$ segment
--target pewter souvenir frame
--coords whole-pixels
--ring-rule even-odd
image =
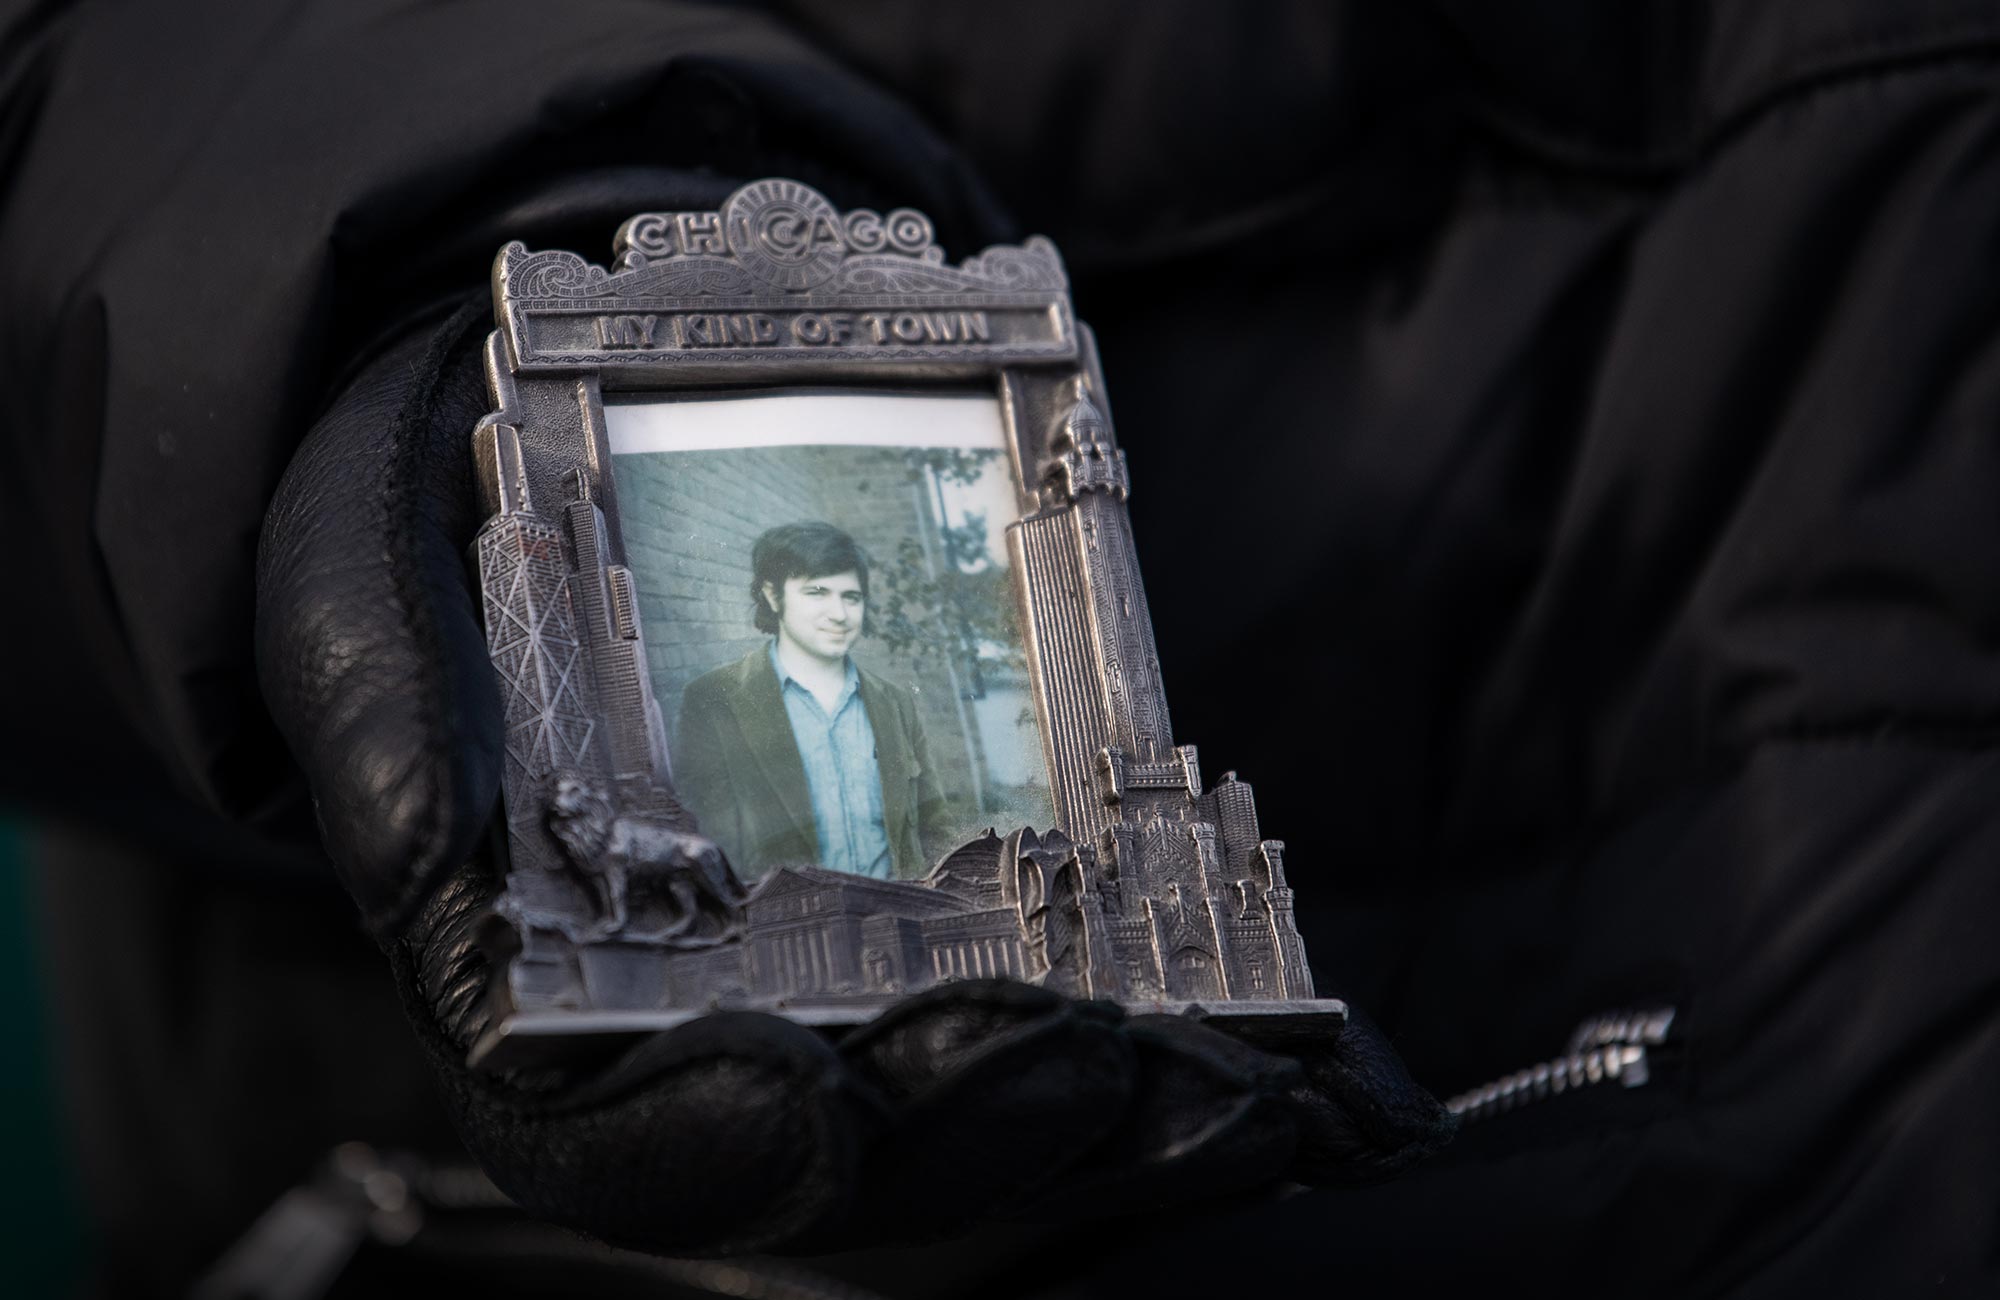
[[[532,1061],[573,1043],[643,1035],[718,1008],[764,1009],[836,1031],[948,978],[1007,977],[1138,1008],[1226,1018],[1270,1036],[1338,1027],[1345,1005],[1318,996],[1294,919],[1282,842],[1263,837],[1250,788],[1230,773],[1205,788],[1194,748],[1173,738],[1125,503],[1130,489],[1089,331],[1075,320],[1059,254],[1040,237],[949,264],[920,212],[841,211],[803,183],[773,178],[742,187],[716,211],[644,213],[617,231],[610,267],[513,242],[497,255],[486,366],[493,409],[473,434],[486,521],[473,548],[490,654],[503,689],[506,732],[500,853],[506,881],[483,934],[494,961],[494,1017],[473,1058],[496,1066]],[[995,788],[1048,809],[1048,821],[990,825],[918,858],[908,808],[963,748],[978,813],[1016,809]],[[863,702],[877,768],[854,786],[838,763],[850,696]],[[851,648],[884,622],[906,631],[904,683]],[[847,673],[846,693],[809,697],[784,655]],[[727,622],[706,592],[736,591],[742,626],[698,635],[686,629]],[[827,829],[834,786],[856,813],[836,848]],[[947,746],[924,739],[924,709],[937,718],[964,723]],[[727,803],[771,773],[769,807]],[[845,599],[851,609],[806,626],[808,602]],[[695,527],[734,494],[748,501],[723,524]],[[965,597],[1005,591],[1004,618]],[[800,546],[843,558],[782,564]],[[1004,756],[1026,734],[1040,754]]]

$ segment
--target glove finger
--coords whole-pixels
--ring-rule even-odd
[[[561,1066],[506,1073],[468,1067],[468,1048],[487,1030],[490,1014],[492,900],[502,885],[492,861],[480,854],[446,877],[389,952],[409,1016],[437,1071],[448,1107],[467,1146],[499,1187],[535,1214],[623,1244],[683,1254],[723,1253],[789,1243],[853,1200],[859,1151],[886,1128],[888,1110],[817,1033],[776,1017],[744,1013],[710,1015],[612,1054],[575,1052]]]
[[[1335,1037],[1288,1044],[1304,1070],[1304,1081],[1290,1092],[1299,1120],[1300,1142],[1292,1178],[1318,1185],[1357,1185],[1384,1180],[1442,1148],[1456,1132],[1457,1120],[1428,1092],[1415,1082],[1393,1047],[1370,1020],[1350,1008],[1348,1021]]]
[[[499,785],[502,726],[499,701],[463,559],[477,526],[468,433],[488,405],[479,361],[486,314],[469,306],[440,329],[413,332],[365,367],[316,426],[291,463],[268,513],[259,555],[257,653],[265,699],[311,785],[328,852],[371,928],[379,934],[398,932],[443,874],[468,856],[491,816]]]
[[[848,1039],[841,1050],[856,1072],[888,1100],[896,1115],[891,1131],[868,1159],[863,1194],[849,1225],[857,1232],[873,1225],[903,1239],[933,1238],[1020,1203],[1086,1154],[1127,1102],[1135,1074],[1131,1050],[1120,1030],[1118,1009],[1107,1004],[1072,1001],[1046,990],[1007,981],[953,982],[906,1000]]]
[[[529,1213],[624,1246],[677,1255],[715,1255],[790,1246],[848,1207],[855,1200],[860,1153],[887,1125],[887,1110],[817,1033],[779,1018],[750,1012],[711,1015],[646,1040],[609,1063],[578,1077],[502,1076],[471,1069],[442,1024],[413,1008],[455,1126],[467,1148],[498,1187]],[[415,974],[410,945],[399,945],[399,975],[408,989]]]
[[[1291,1161],[1297,1144],[1297,1126],[1289,1095],[1304,1079],[1298,1063],[1259,1050],[1184,1016],[1149,1015],[1131,1018],[1126,1027],[1138,1068],[1131,1103],[1084,1165],[1032,1209],[1037,1218],[1140,1208],[1233,1193],[1280,1177]]]

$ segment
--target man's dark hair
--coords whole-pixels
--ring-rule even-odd
[[[776,634],[779,624],[778,616],[763,596],[763,586],[769,582],[782,595],[785,581],[792,578],[817,578],[853,571],[857,574],[864,603],[868,597],[869,575],[866,556],[848,533],[826,522],[812,521],[781,525],[765,531],[752,546],[752,593],[755,625],[760,632]]]

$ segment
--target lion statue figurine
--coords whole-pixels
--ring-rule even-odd
[[[604,791],[579,778],[566,776],[557,780],[550,797],[548,826],[574,869],[598,899],[602,934],[684,947],[701,947],[720,943],[740,933],[746,891],[714,843],[700,835],[678,830],[657,817],[618,813]]]

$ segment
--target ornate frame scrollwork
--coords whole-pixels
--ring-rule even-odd
[[[642,213],[620,227],[608,269],[570,253],[506,245],[493,266],[496,328],[485,357],[494,410],[474,430],[475,456],[487,519],[474,548],[490,651],[505,694],[504,890],[487,924],[497,1015],[473,1057],[496,1065],[528,1061],[562,1041],[652,1032],[717,1007],[760,1008],[830,1027],[861,1022],[901,995],[954,976],[1010,975],[1083,996],[1299,1030],[1344,1019],[1343,1003],[1318,997],[1293,917],[1282,843],[1262,836],[1250,787],[1229,773],[1205,789],[1194,748],[1174,742],[1126,507],[1131,481],[1111,424],[1091,335],[1074,320],[1062,260],[1044,238],[947,264],[927,218],[914,210],[842,212],[803,183],[769,178],[740,188],[717,211]],[[622,535],[604,411],[604,393],[798,385],[979,385],[999,398],[1022,518],[1006,529],[1057,824],[985,835],[947,853],[921,881],[874,881],[800,863],[744,885],[675,799]]]

